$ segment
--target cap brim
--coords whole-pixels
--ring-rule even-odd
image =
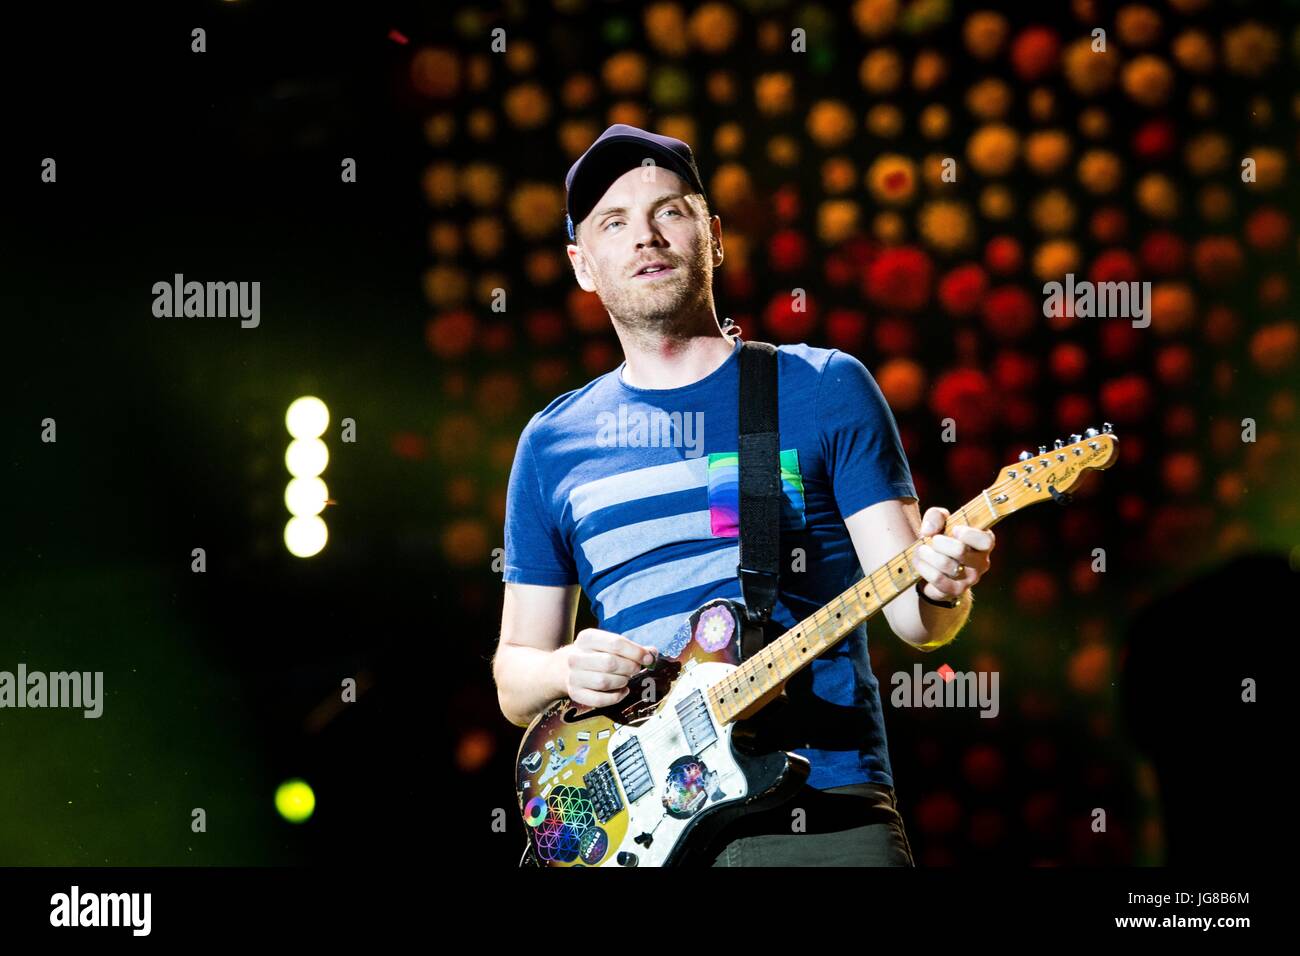
[[[587,217],[611,184],[629,170],[642,165],[646,159],[653,159],[656,166],[666,169],[680,176],[693,190],[702,188],[689,168],[675,152],[643,139],[611,137],[594,148],[585,156],[570,188],[568,196],[568,212],[574,224],[579,224]]]

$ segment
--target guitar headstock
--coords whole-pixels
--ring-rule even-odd
[[[1022,451],[1018,461],[1006,466],[1001,470],[998,481],[986,491],[1000,514],[1007,514],[1041,501],[1061,498],[1088,470],[1103,470],[1114,464],[1118,436],[1114,435],[1110,423],[1103,423],[1102,431],[1089,427],[1083,435],[1073,433],[1069,444],[1057,438],[1052,449],[1040,445],[1037,455]]]

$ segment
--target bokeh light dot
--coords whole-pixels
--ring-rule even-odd
[[[318,438],[323,434],[329,423],[329,410],[322,400],[313,396],[303,396],[292,402],[287,410],[285,418],[286,426],[290,434],[296,439]]]
[[[276,809],[285,820],[297,824],[306,822],[314,812],[316,799],[312,789],[303,779],[295,778],[282,783],[277,789],[274,798]]]
[[[328,530],[324,521],[318,516],[295,516],[286,523],[284,538],[286,547],[294,556],[304,558],[311,557],[319,553],[324,547],[328,539]]]
[[[287,510],[294,516],[309,516],[318,515],[323,509],[328,498],[328,489],[324,481],[318,477],[293,478],[287,485],[285,491],[285,502]]]
[[[290,443],[286,450],[285,459],[286,469],[296,478],[306,478],[318,476],[328,464],[329,455],[327,446],[317,437],[307,439],[296,439]]]

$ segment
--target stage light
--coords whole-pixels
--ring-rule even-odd
[[[317,477],[293,478],[286,487],[284,496],[287,509],[294,516],[307,517],[317,515],[322,511],[328,498],[328,489],[324,481]]]
[[[328,450],[324,442],[317,438],[296,439],[289,444],[285,456],[286,468],[296,478],[311,478],[319,475],[328,464],[329,456]]]
[[[318,516],[294,516],[286,524],[284,534],[285,545],[292,555],[303,558],[311,557],[319,553],[324,547],[328,538],[328,531],[325,522]]]
[[[286,412],[285,421],[289,433],[296,439],[304,439],[319,438],[324,432],[329,423],[329,412],[327,406],[318,398],[311,396],[304,396],[293,401]]]
[[[277,789],[274,797],[277,810],[284,819],[292,823],[304,823],[313,815],[316,800],[312,788],[303,780],[295,778],[282,783]]]
[[[313,396],[302,396],[292,402],[285,413],[285,426],[293,438],[285,451],[285,464],[292,477],[285,488],[284,499],[286,507],[292,516],[286,524],[284,531],[284,542],[290,553],[301,558],[313,557],[322,551],[328,539],[328,529],[320,515],[329,497],[328,487],[319,476],[329,463],[329,451],[321,437],[329,423],[329,411],[323,401]]]

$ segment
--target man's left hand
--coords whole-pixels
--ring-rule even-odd
[[[991,530],[979,530],[966,525],[954,525],[943,534],[951,515],[946,508],[932,507],[925,512],[922,521],[920,535],[923,540],[914,553],[913,563],[917,571],[927,583],[923,587],[923,593],[937,601],[953,600],[975,585],[989,569],[991,554],[995,544],[995,536]]]

